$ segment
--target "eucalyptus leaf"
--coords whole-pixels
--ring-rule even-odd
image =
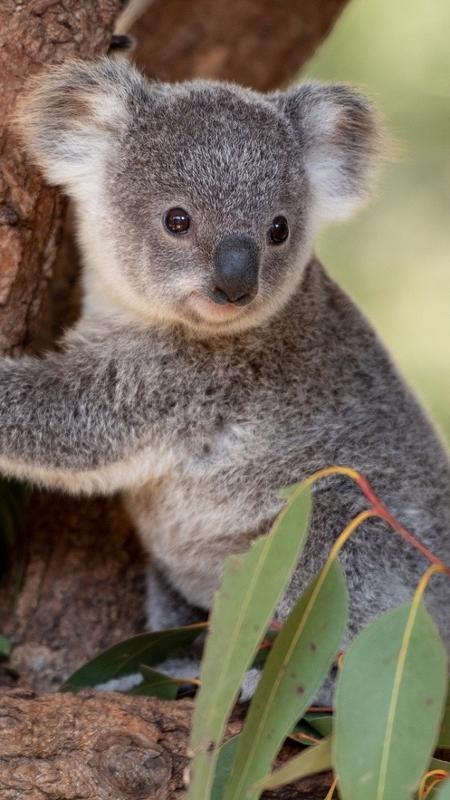
[[[11,651],[11,644],[10,640],[6,637],[2,635],[0,635],[0,656],[3,657],[8,657]]]
[[[289,739],[308,746],[319,743],[320,739],[323,738],[313,726],[309,724],[305,715],[295,726],[293,730],[289,735]]]
[[[280,787],[305,777],[331,769],[332,765],[332,753],[331,738],[326,738],[317,745],[311,747],[304,751],[298,756],[291,759],[283,766],[261,780],[253,790],[259,794],[263,791]]]
[[[241,735],[231,775],[227,785],[224,800],[255,800],[260,794],[250,788],[267,774],[286,737],[292,730],[307,708],[326,677],[338,650],[346,627],[348,615],[348,599],[344,575],[338,562],[330,561],[297,602],[273,645],[257,688]]]
[[[447,696],[443,719],[442,718],[441,727],[438,740],[438,747],[445,748],[450,748],[450,688],[447,695]]]
[[[311,490],[298,487],[296,493],[292,494],[275,523],[270,534],[256,540],[247,553],[227,559],[222,586],[215,597],[201,674],[201,688],[196,701],[190,750],[194,753],[191,782],[188,795],[188,800],[203,800],[209,798],[213,783],[216,762],[227,719],[237,698],[245,672],[251,664],[259,643],[267,630],[278,603],[299,558],[306,539],[311,505]]]
[[[337,683],[335,726],[335,766],[339,779],[340,800],[410,800],[419,780],[428,767],[438,735],[447,686],[447,656],[436,627],[420,599],[397,608],[383,615],[361,632],[347,652]]]
[[[71,691],[76,692],[83,688],[96,686],[107,681],[120,678],[140,671],[141,665],[151,666],[161,662],[176,651],[183,648],[189,647],[206,628],[205,622],[194,625],[141,634],[123,641],[106,650],[74,672],[62,686],[61,691]]]
[[[262,670],[266,661],[271,648],[280,630],[271,627],[266,632],[259,648],[251,665],[252,668],[256,668]]]
[[[140,665],[139,669],[144,679],[141,683],[128,690],[127,694],[134,695],[154,696],[164,699],[175,699],[183,682],[179,680],[152,669],[144,665]]]
[[[304,720],[316,731],[323,737],[331,735],[333,727],[333,716],[330,714],[315,714],[311,713],[305,715]]]
[[[222,800],[225,788],[234,758],[239,738],[239,736],[234,736],[225,742],[221,747],[219,751],[216,767],[213,787],[209,800]]]
[[[450,800],[450,780],[446,779],[448,780],[443,781],[441,785],[438,789],[435,795],[435,800]]]
[[[436,780],[436,776],[430,776],[427,785],[427,789],[426,800],[438,800],[438,791],[442,785],[442,781],[437,782],[433,787],[433,781]],[[445,772],[450,778],[450,763],[440,759],[433,758],[430,763],[427,771],[439,770]]]

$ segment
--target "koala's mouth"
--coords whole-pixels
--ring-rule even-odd
[[[232,319],[244,313],[251,303],[245,305],[229,302],[223,302],[219,303],[198,291],[195,291],[190,294],[187,302],[190,309],[196,316],[211,323],[220,323],[228,319]]]

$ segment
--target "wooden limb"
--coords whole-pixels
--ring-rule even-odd
[[[85,693],[82,697],[69,694],[36,696],[17,691],[0,695],[0,794],[3,800],[63,800],[151,800],[181,798],[183,791],[183,772],[188,762],[186,752],[191,716],[190,702],[167,703],[151,698],[134,698],[111,693]]]
[[[0,672],[0,685],[27,687],[39,692],[55,691],[69,674],[100,651],[123,639],[145,630],[145,603],[144,580],[146,559],[118,499],[75,499],[56,494],[35,492],[31,497],[27,509],[23,541],[16,549],[16,563],[10,571],[8,584],[0,592],[0,632],[11,638],[13,646],[11,657]]]
[[[294,79],[302,66],[329,32],[347,0],[286,0],[275,2],[271,0],[189,0],[153,0],[131,29],[132,35],[136,37],[137,47],[133,57],[148,75],[167,81],[180,81],[196,77],[229,80],[263,91],[283,86]]]
[[[114,693],[86,692],[80,695],[56,694],[36,697],[31,692],[16,691],[0,694],[0,793],[2,800],[127,800],[181,800],[185,795],[184,779],[188,765],[187,745],[192,714],[192,701],[166,702],[155,698],[131,697]],[[323,775],[265,794],[263,798],[322,800],[331,782],[330,775]],[[239,722],[229,725],[228,734],[239,733]],[[282,758],[299,751],[288,747]]]
[[[110,644],[144,630],[144,574],[145,560],[118,500],[101,499],[77,501],[57,494],[35,493],[30,500],[27,518],[25,558],[18,569],[11,571],[12,587],[23,572],[21,591],[16,604],[0,602],[0,630],[12,636],[13,653],[0,674],[0,685],[20,687],[10,691],[0,690],[0,800],[158,800],[180,800],[183,796],[183,773],[188,764],[187,754],[193,702],[189,700],[171,701],[106,692],[85,692],[81,694],[34,694],[56,691],[69,673]],[[332,779],[325,774],[263,796],[267,798],[323,800]],[[244,710],[241,706],[227,730],[231,736],[239,732]],[[297,745],[287,745],[282,752],[282,761],[298,753]]]
[[[70,56],[90,58],[106,52],[121,0],[98,0],[94,2],[78,3],[67,0],[30,0],[20,3],[15,0],[4,0],[0,5],[0,316],[0,353],[14,353],[30,339],[37,325],[41,307],[56,256],[64,208],[62,200],[56,189],[48,187],[39,173],[27,163],[22,150],[12,129],[11,120],[17,100],[29,78],[47,64],[58,63]]]

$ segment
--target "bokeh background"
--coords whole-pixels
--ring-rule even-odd
[[[351,222],[327,229],[319,241],[318,252],[328,269],[353,297],[376,327],[403,373],[412,385],[446,438],[450,441],[450,57],[450,0],[352,0],[340,18],[333,32],[303,71],[301,76],[354,83],[363,87],[381,108],[388,128],[398,142],[395,160],[385,164],[374,202]]]

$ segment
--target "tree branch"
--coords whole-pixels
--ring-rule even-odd
[[[153,0],[141,18],[132,26],[131,33],[136,37],[137,47],[133,56],[146,73],[161,80],[180,81],[196,77],[234,81],[262,91],[278,88],[294,79],[302,66],[329,32],[347,0],[284,0],[280,2],[268,0],[191,0],[188,5],[184,0]]]
[[[114,23],[121,4],[121,0],[100,0],[96,2],[74,3],[64,0],[30,0],[23,4],[10,0],[4,0],[0,7],[0,107],[2,111],[2,126],[0,130],[0,353],[17,351],[31,336],[36,325],[56,255],[63,213],[63,202],[57,190],[46,185],[38,172],[27,163],[11,124],[16,102],[30,76],[38,72],[44,65],[58,63],[70,56],[91,58],[107,51]]]
[[[188,700],[167,702],[155,698],[133,697],[111,693],[85,692],[79,695],[57,694],[35,697],[32,692],[17,691],[0,694],[0,783],[2,800],[112,800],[179,800],[183,797],[188,764],[187,750],[193,703]],[[331,782],[330,775],[321,775],[264,795],[266,799],[291,800],[296,797],[312,800],[322,800]],[[241,725],[238,720],[228,725],[228,735],[239,733]],[[283,752],[282,760],[297,753],[299,749],[288,745]]]

